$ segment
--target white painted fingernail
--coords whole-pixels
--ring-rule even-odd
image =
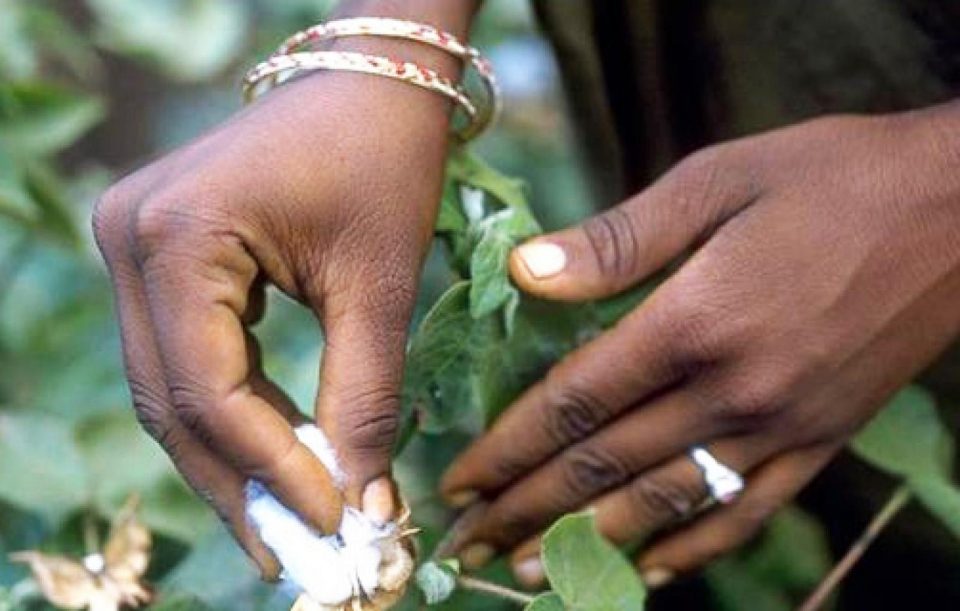
[[[466,507],[476,501],[479,497],[479,492],[472,490],[465,490],[446,495],[446,500],[448,505],[456,509],[461,509]]]
[[[466,547],[460,552],[459,558],[465,569],[475,570],[483,567],[495,556],[495,550],[491,545],[484,543],[475,543]]]
[[[549,242],[533,242],[521,246],[517,249],[517,253],[532,276],[539,280],[551,277],[561,272],[566,264],[566,254],[560,246]]]
[[[363,514],[377,523],[383,524],[392,519],[395,512],[395,506],[393,488],[390,479],[384,476],[369,483],[363,491],[361,501]]]
[[[662,587],[673,581],[675,574],[672,570],[660,567],[653,567],[642,572],[641,578],[645,585],[651,589]]]
[[[543,567],[539,558],[535,557],[531,557],[516,564],[514,571],[518,579],[525,585],[531,587],[539,586],[543,581],[545,577]]]

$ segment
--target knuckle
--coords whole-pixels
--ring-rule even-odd
[[[646,474],[635,479],[626,489],[631,506],[641,515],[649,518],[652,523],[666,522],[679,520],[691,514],[699,503],[703,495],[702,491],[698,487],[688,484],[660,475]]]
[[[663,335],[664,343],[669,349],[671,360],[678,362],[683,369],[697,369],[701,365],[719,360],[728,352],[729,346],[724,338],[722,314],[706,304],[701,288],[693,285],[689,286],[676,282],[671,288],[670,297],[663,306],[651,311],[650,315],[655,317],[655,325]]]
[[[619,206],[591,218],[584,222],[582,229],[595,259],[600,275],[607,277],[629,277],[635,275],[638,265],[638,256],[639,242],[631,213]]]
[[[724,420],[740,424],[748,428],[754,428],[760,426],[771,418],[782,412],[787,399],[788,391],[782,377],[776,374],[765,374],[755,371],[750,374],[737,376],[717,384],[718,388],[710,393],[711,397],[709,403],[713,405],[717,415]]]
[[[226,401],[211,400],[210,396],[198,386],[190,383],[171,383],[169,389],[171,401],[174,413],[185,429],[205,445],[209,445],[212,441],[210,427],[206,425],[207,420],[214,421],[218,418],[211,410],[226,410]]]
[[[135,254],[141,262],[170,244],[201,233],[211,233],[210,226],[217,219],[216,206],[204,205],[197,205],[197,200],[211,201],[210,197],[188,194],[163,194],[155,195],[144,201],[131,213],[130,230]]]
[[[97,245],[105,259],[109,262],[122,251],[126,249],[126,231],[129,211],[132,199],[125,189],[119,185],[115,185],[101,195],[94,205],[91,220],[91,228]]]
[[[143,255],[154,251],[179,233],[182,228],[182,220],[178,216],[175,205],[167,201],[150,200],[138,207],[132,221],[132,233],[139,254]]]
[[[496,476],[498,481],[509,483],[517,479],[531,468],[528,460],[524,460],[523,456],[519,455],[515,452],[501,451],[494,458],[491,465],[492,469]]]
[[[740,163],[735,152],[738,148],[736,144],[719,144],[703,148],[684,158],[669,174],[672,207],[678,218],[706,218],[712,221],[705,224],[703,233],[707,234],[731,212],[734,205],[752,197],[756,191],[755,180],[746,172],[742,170],[744,164]]]
[[[578,496],[587,496],[605,490],[625,481],[629,477],[630,472],[626,464],[612,453],[602,448],[585,444],[574,448],[567,452],[562,463],[563,480],[567,490]]]
[[[175,437],[174,433],[175,429],[174,416],[167,407],[166,397],[157,394],[151,385],[146,384],[135,378],[131,378],[129,382],[136,417],[142,428],[152,437],[170,454],[174,454]]]
[[[372,455],[380,455],[392,448],[399,428],[399,393],[391,387],[384,385],[373,387],[353,394],[346,403],[351,408],[343,410],[340,424],[344,441],[351,452],[368,453]]]
[[[546,403],[546,417],[543,423],[546,431],[554,441],[562,445],[585,438],[605,422],[610,411],[609,407],[592,391],[581,385],[571,384],[569,378],[562,382],[558,381],[559,373],[549,373],[545,381]]]

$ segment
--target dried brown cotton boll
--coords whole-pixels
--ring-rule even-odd
[[[393,592],[402,591],[410,579],[414,566],[413,556],[400,542],[394,542],[390,547],[394,549],[389,549],[385,546],[383,559],[379,571],[379,584],[382,589]]]

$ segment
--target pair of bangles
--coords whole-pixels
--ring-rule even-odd
[[[255,66],[246,73],[242,85],[245,100],[250,101],[302,72],[320,70],[353,72],[375,75],[397,80],[440,94],[453,102],[466,116],[466,125],[455,132],[460,141],[468,141],[478,136],[494,122],[501,108],[500,93],[490,64],[475,48],[465,44],[450,34],[432,26],[405,20],[385,18],[362,17],[344,19],[318,24],[289,37],[264,61]],[[315,44],[336,39],[357,36],[374,36],[410,40],[443,50],[457,57],[476,72],[482,83],[482,95],[478,97],[461,84],[457,84],[435,71],[411,62],[362,53],[341,51],[321,51],[310,48]]]

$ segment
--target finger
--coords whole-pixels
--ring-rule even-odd
[[[755,198],[755,189],[741,151],[744,145],[735,143],[703,150],[686,159],[643,192],[575,227],[534,238],[514,250],[510,262],[512,276],[522,289],[534,295],[552,299],[581,300],[610,296],[628,288],[680,255],[684,250]]]
[[[771,515],[794,498],[836,453],[837,447],[830,445],[797,450],[774,459],[763,466],[749,478],[743,494],[733,503],[719,507],[698,519],[690,525],[660,541],[640,555],[638,565],[642,573],[661,585],[673,575],[693,570],[738,547],[752,538]]]
[[[607,538],[618,545],[638,543],[658,530],[692,516],[707,503],[713,502],[703,472],[685,452],[664,464],[639,475],[626,485],[604,496],[594,504],[598,529]],[[725,438],[711,443],[706,447],[713,457],[738,473],[746,474],[778,452],[780,444],[768,432],[740,437]]]
[[[257,563],[264,579],[274,580],[278,577],[280,569],[277,559],[262,542],[246,518],[244,489],[245,479],[227,463],[218,457],[191,435],[175,416],[169,396],[155,342],[155,338],[149,318],[141,280],[134,270],[132,262],[121,263],[108,261],[111,269],[121,331],[125,367],[138,417],[145,428],[161,445],[172,459],[177,469],[197,494],[209,502],[250,557]]]
[[[259,268],[237,237],[196,232],[197,223],[183,223],[181,212],[160,210],[141,217],[141,262],[151,319],[156,332],[165,376],[177,416],[187,429],[245,476],[262,482],[289,508],[322,532],[334,532],[339,525],[342,500],[333,480],[317,457],[297,439],[280,406],[272,404],[256,390],[263,387],[249,358],[249,346],[241,319],[250,309],[249,295]]]
[[[627,484],[606,494],[591,504],[599,533],[616,545],[637,544],[651,534],[667,526],[692,516],[709,502],[709,491],[702,473],[688,455],[684,454],[640,474]],[[774,453],[770,435],[752,435],[722,439],[707,445],[708,451],[723,464],[742,474],[747,473]],[[517,547],[511,554],[511,564],[518,581],[529,587],[536,587],[540,585],[544,570],[539,565],[539,536],[529,539]]]
[[[499,489],[548,459],[563,448],[584,438],[614,419],[627,409],[666,387],[679,377],[681,368],[671,355],[673,343],[668,336],[669,325],[660,324],[660,316],[651,308],[644,306],[619,322],[614,328],[569,355],[551,370],[543,380],[530,388],[498,418],[491,429],[463,453],[446,472],[441,483],[441,490],[449,503],[459,506],[465,505],[483,493]]]
[[[474,534],[474,540],[497,549],[508,549],[546,526],[561,515],[581,507],[601,493],[627,481],[634,475],[684,452],[687,448],[703,439],[715,438],[722,431],[720,422],[707,417],[700,399],[689,391],[677,391],[632,412],[583,441],[572,446],[529,475],[515,483],[494,500]]]
[[[392,277],[384,270],[379,278],[370,280],[358,277],[349,285],[329,292],[323,305],[322,317],[326,342],[321,370],[321,381],[316,408],[318,422],[329,435],[347,477],[345,494],[348,504],[361,507],[372,517],[383,520],[393,516],[397,508],[390,472],[391,460],[397,432],[407,327],[415,296],[416,277]]]

